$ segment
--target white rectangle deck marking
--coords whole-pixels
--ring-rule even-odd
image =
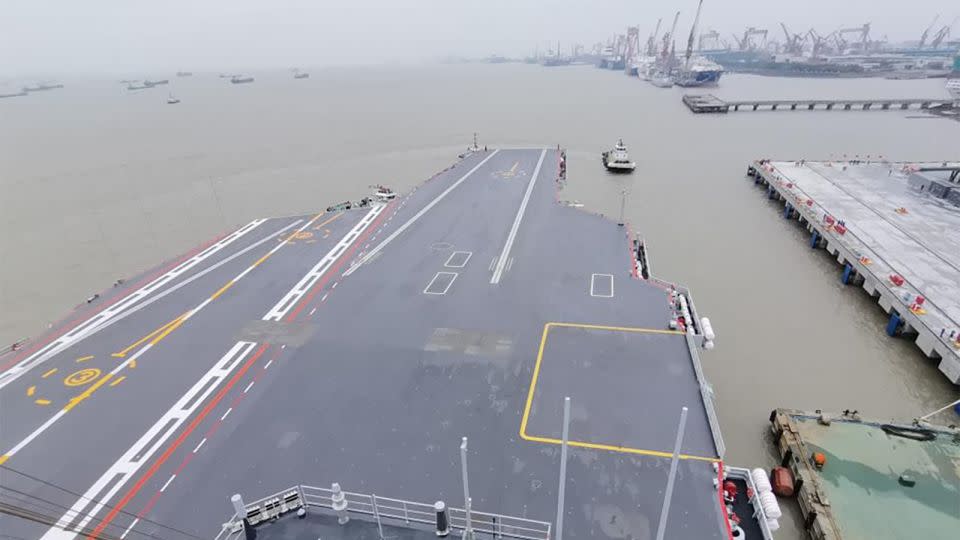
[[[590,288],[590,295],[593,297],[612,298],[614,295],[614,277],[610,274],[601,274],[595,273],[591,275]]]
[[[454,251],[449,257],[443,266],[450,268],[464,268],[472,256],[473,252],[467,251]]]
[[[370,210],[363,219],[359,222],[310,270],[302,278],[261,320],[280,322],[290,310],[307,292],[333,265],[342,253],[369,227],[376,217],[382,213],[387,206],[377,205]]]
[[[368,262],[382,250],[387,245],[423,216],[428,211],[468,178],[494,156],[500,151],[495,149],[493,152],[441,193],[434,199],[402,225],[345,272],[343,276],[349,276],[361,266]],[[406,201],[405,199],[400,206],[405,205]]]
[[[43,536],[42,540],[72,540],[78,533],[62,529],[72,522],[79,512],[84,511],[91,501],[97,502],[72,529],[79,530],[87,526],[109,501],[163,445],[195,411],[183,411],[183,404],[205,386],[208,379],[214,377],[226,378],[222,371],[226,365],[238,365],[232,361],[238,356],[245,358],[257,345],[252,342],[238,342],[162,416],[111,466]],[[217,388],[215,386],[206,388],[204,397],[194,402],[194,410],[200,407],[208,396]],[[155,437],[156,433],[167,426],[170,419],[175,420],[172,428],[168,428],[165,436],[158,441]],[[137,455],[141,459],[133,460]],[[119,481],[113,481],[119,475]],[[109,484],[109,489],[103,490]]]
[[[501,278],[508,260],[510,252],[527,206],[540,171],[546,154],[546,149],[543,149],[531,178],[529,182],[523,199],[507,238],[490,282],[492,284],[498,284]]]
[[[438,272],[423,291],[424,294],[435,295],[445,295],[452,285],[458,274],[453,272]]]
[[[103,324],[149,296],[153,291],[170,282],[239,239],[266,221],[266,219],[259,219],[251,222],[218,241],[143,287],[135,291],[113,305],[96,314],[76,327],[0,374],[0,390],[36,366],[44,362],[73,344],[82,340],[101,328]]]

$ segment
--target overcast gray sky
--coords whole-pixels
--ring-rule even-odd
[[[37,73],[98,72],[120,73],[183,69],[209,70],[414,61],[448,55],[485,56],[493,53],[518,56],[530,53],[538,43],[555,42],[592,44],[622,30],[628,24],[640,24],[642,40],[652,30],[658,17],[664,17],[666,26],[676,10],[682,10],[678,34],[687,35],[696,7],[696,0],[407,0],[153,0],[0,0],[0,77]],[[916,39],[935,14],[941,14],[940,27],[960,15],[960,0],[705,0],[702,27],[719,29],[729,42],[729,35],[751,25],[770,29],[780,36],[779,22],[783,20],[794,33],[814,27],[823,32],[871,21],[875,37],[886,35],[892,40]],[[960,22],[954,25],[954,35],[960,35]]]

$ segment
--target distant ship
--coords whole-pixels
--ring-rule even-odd
[[[17,93],[6,93],[0,94],[0,99],[5,98],[10,98],[15,97],[26,96],[28,92],[24,91],[21,91]]]
[[[23,87],[23,92],[28,92],[43,91],[47,90],[63,88],[63,84],[55,84],[39,83],[35,85]]]
[[[231,84],[236,84],[251,83],[255,81],[254,77],[250,76],[234,76],[230,80]]]
[[[677,85],[686,87],[713,86],[717,85],[724,71],[723,67],[719,64],[701,56],[692,56],[685,66],[680,69],[675,79]]]
[[[176,74],[177,77],[189,77],[193,75],[193,72],[179,71]]]
[[[180,100],[177,98],[171,93],[168,97],[167,102],[167,104],[179,104]]]
[[[668,73],[663,71],[656,71],[651,75],[649,80],[654,86],[662,88],[671,88],[674,84],[674,80],[672,76]]]
[[[635,169],[636,163],[630,160],[626,147],[621,138],[612,150],[602,153],[602,158],[603,164],[607,170],[615,172],[631,172]]]
[[[953,98],[955,100],[960,101],[960,78],[953,78],[946,81],[946,89]]]
[[[309,73],[305,72],[301,72],[297,71],[294,75],[294,79],[306,79],[310,77]]]
[[[165,79],[159,80],[154,81],[148,80],[144,80],[143,86],[147,88],[151,88],[155,86],[165,85],[169,83],[169,80]]]

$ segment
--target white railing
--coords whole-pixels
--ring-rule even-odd
[[[386,524],[394,526],[435,526],[437,517],[434,505],[430,504],[369,494],[341,491],[347,504],[347,512],[375,520],[378,525]],[[471,524],[474,533],[487,534],[496,539],[537,540],[551,540],[551,524],[547,522],[470,510]],[[333,511],[333,493],[332,489],[303,485],[297,485],[245,505],[248,514],[262,512],[262,508],[278,500],[283,501],[292,493],[298,493],[298,501],[286,505],[288,510],[319,508]],[[235,512],[214,540],[235,540],[243,536],[240,520]],[[459,508],[448,508],[449,528],[462,531],[466,529],[466,511]]]

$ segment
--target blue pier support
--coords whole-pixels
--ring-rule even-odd
[[[842,283],[846,285],[850,283],[854,273],[853,267],[849,263],[845,263],[843,273],[841,279]]]
[[[817,230],[813,230],[811,236],[810,245],[812,249],[816,249],[818,246],[820,238],[819,234]]]
[[[902,320],[899,314],[894,310],[890,313],[890,318],[887,325],[886,330],[887,334],[892,337],[897,335],[899,329],[902,324]]]
[[[792,215],[792,206],[788,203],[786,203],[785,206],[783,215],[785,219],[789,219]]]
[[[775,191],[772,186],[768,185],[767,188],[767,193],[768,199],[773,199],[775,194]]]

